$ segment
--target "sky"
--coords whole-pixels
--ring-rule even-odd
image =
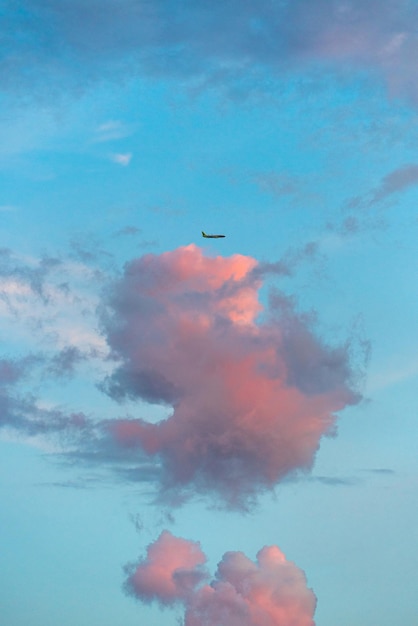
[[[418,624],[416,597],[418,486],[418,329],[418,208],[418,84],[416,76],[418,3],[414,0],[241,0],[4,0],[1,6],[0,81],[0,528],[2,543],[0,610],[7,626],[115,626],[354,626]],[[201,230],[226,238],[203,239]]]

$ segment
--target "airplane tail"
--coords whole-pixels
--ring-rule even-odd
[[[202,236],[205,237],[207,237],[206,233],[204,231],[200,231],[202,232]]]

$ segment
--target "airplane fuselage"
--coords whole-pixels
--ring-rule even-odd
[[[219,235],[209,235],[203,232],[202,230],[202,236],[205,238],[225,238],[225,235],[217,234]]]

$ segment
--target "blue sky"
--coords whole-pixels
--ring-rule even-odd
[[[4,3],[0,71],[0,341],[0,478],[3,551],[0,600],[8,625],[160,624],[220,626],[210,605],[205,622],[199,613],[204,585],[172,602],[156,587],[150,596],[138,582],[127,585],[126,563],[136,563],[138,581],[151,561],[146,549],[165,531],[200,545],[212,576],[229,551],[243,552],[253,562],[263,546],[277,546],[303,573],[318,602],[312,619],[319,626],[411,625],[418,619],[414,578],[417,562],[417,344],[418,129],[416,72],[418,7],[415,1],[306,0],[212,3],[203,1],[23,0]],[[254,597],[240,594],[249,614],[240,623],[256,626]],[[270,450],[268,429],[259,438],[259,448],[248,443],[270,419],[276,450]],[[209,584],[221,607],[222,567]],[[226,234],[223,240],[202,240],[201,230]],[[298,430],[283,408],[294,401]],[[271,347],[279,370],[268,370]],[[265,311],[250,316],[257,297]],[[204,352],[212,369],[195,359]],[[280,584],[269,573],[262,584]],[[239,369],[247,357],[255,368]]]

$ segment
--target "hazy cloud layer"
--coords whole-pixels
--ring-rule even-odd
[[[127,566],[128,577],[125,587],[127,591],[144,602],[154,600],[163,605],[172,605],[174,601],[183,602],[185,609],[184,626],[261,626],[314,626],[313,618],[316,605],[315,594],[307,586],[305,575],[295,564],[289,561],[277,546],[267,546],[258,552],[256,562],[252,561],[241,552],[228,552],[223,556],[212,582],[203,567],[206,558],[198,543],[175,537],[165,530],[156,541],[148,547],[146,558],[135,564]],[[206,578],[208,584],[202,584]]]
[[[113,287],[104,316],[104,329],[113,357],[120,362],[102,387],[119,402],[129,397],[172,406],[172,413],[167,419],[154,424],[142,419],[121,419],[108,422],[107,427],[115,443],[122,448],[144,452],[161,465],[161,495],[169,500],[191,492],[213,493],[230,507],[246,506],[259,492],[269,488],[294,471],[311,467],[322,436],[333,428],[336,412],[360,399],[352,387],[352,374],[348,356],[349,346],[329,347],[314,334],[308,318],[297,315],[290,300],[278,295],[257,322],[262,309],[258,297],[261,281],[257,260],[246,256],[206,257],[198,247],[192,245],[159,255],[146,255],[128,264],[122,277]]]
[[[385,81],[390,94],[402,94],[416,103],[418,99],[415,60],[418,56],[418,41],[415,30],[418,8],[413,0],[323,0],[260,0],[256,2],[237,0],[208,4],[206,0],[187,0],[179,4],[176,0],[151,0],[145,3],[134,0],[33,0],[6,1],[3,10],[3,39],[0,70],[0,82],[4,90],[25,93],[30,86],[32,91],[41,90],[45,98],[61,94],[63,84],[79,92],[94,82],[138,74],[198,80],[203,84],[228,85],[241,78],[253,89],[260,74],[267,72],[270,78],[286,75],[289,70],[309,70],[319,63],[328,67],[330,71],[351,69],[372,71]],[[41,74],[43,87],[39,87]]]

